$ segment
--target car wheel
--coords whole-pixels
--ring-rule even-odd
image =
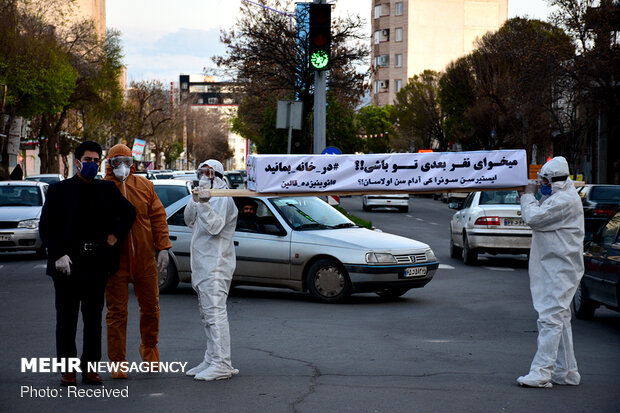
[[[576,317],[582,319],[589,319],[593,318],[597,305],[592,301],[588,297],[586,292],[581,283],[578,286],[573,299],[572,304],[573,311]]]
[[[478,262],[477,261],[478,252],[470,247],[467,235],[465,233],[463,236],[463,260],[466,265],[474,265]]]
[[[158,277],[159,293],[168,293],[174,291],[179,283],[179,281],[177,269],[172,259],[170,259],[167,271],[159,273]]]
[[[409,207],[407,206],[401,206],[403,207],[399,207],[399,211],[405,213],[407,213],[409,211]]]
[[[351,283],[347,273],[340,263],[332,259],[321,259],[313,264],[308,270],[307,279],[307,286],[312,298],[318,301],[328,303],[332,303],[342,301],[350,295],[351,291]]]
[[[450,242],[450,257],[452,258],[459,259],[461,258],[463,253],[463,249],[462,248],[455,245],[451,235]]]
[[[363,211],[370,211],[370,208],[365,204],[363,204]]]
[[[405,294],[409,289],[410,288],[398,287],[393,287],[389,288],[386,288],[376,291],[376,294],[385,299],[389,300],[393,300],[398,298]]]

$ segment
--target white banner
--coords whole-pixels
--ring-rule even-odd
[[[497,151],[409,153],[349,155],[252,155],[248,157],[248,189],[261,193],[344,191],[405,191],[409,192],[466,189],[510,188],[527,185],[527,161],[525,150],[499,150]]]

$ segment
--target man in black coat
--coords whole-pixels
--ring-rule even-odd
[[[82,382],[89,384],[101,384],[102,380],[98,373],[86,370],[89,362],[101,361],[101,324],[105,290],[108,274],[119,268],[119,241],[127,235],[135,219],[135,209],[122,195],[113,182],[95,179],[102,156],[101,145],[92,141],[85,141],[75,149],[75,162],[78,172],[74,177],[50,185],[42,211],[39,229],[42,241],[48,250],[47,274],[52,277],[55,289],[55,304],[57,317],[56,332],[57,358],[77,357],[76,334],[78,315],[81,307],[83,323],[83,350],[81,358]],[[68,386],[76,383],[76,372],[64,372],[61,378],[61,385]]]

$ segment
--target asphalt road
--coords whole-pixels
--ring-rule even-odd
[[[530,301],[526,256],[482,256],[479,265],[471,268],[448,256],[448,221],[453,212],[443,203],[426,198],[411,198],[409,214],[388,211],[362,212],[360,197],[342,198],[342,205],[357,216],[370,219],[381,230],[415,238],[431,245],[442,264],[434,279],[425,288],[412,290],[396,302],[387,302],[372,294],[355,295],[347,304],[331,305],[313,303],[307,295],[284,290],[242,287],[234,290],[228,300],[234,364],[241,372],[230,381],[198,382],[177,373],[135,373],[127,380],[110,380],[104,375],[106,389],[128,389],[128,398],[69,397],[65,390],[58,393],[64,397],[35,397],[29,390],[59,389],[57,373],[20,373],[21,357],[55,357],[53,284],[44,274],[44,261],[33,260],[29,255],[0,254],[0,333],[3,341],[0,356],[0,412],[124,411],[287,412],[619,412],[620,400],[620,313],[599,309],[594,321],[573,320],[576,354],[583,380],[579,387],[556,386],[551,389],[527,389],[516,386],[515,378],[526,373],[536,348],[536,316]],[[201,360],[205,344],[194,292],[189,285],[180,285],[176,293],[161,296],[160,350],[162,361],[188,361],[191,368]],[[128,360],[139,362],[137,303],[131,298],[128,343]]]

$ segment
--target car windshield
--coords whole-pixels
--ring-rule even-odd
[[[327,203],[316,197],[284,197],[271,199],[272,203],[293,229],[300,230],[330,229],[354,227],[356,225],[343,215]]]
[[[241,175],[242,174],[237,174],[229,173],[228,175],[232,183],[233,182],[235,184],[241,184],[243,183],[243,179]]]
[[[517,190],[510,190],[508,191],[491,191],[481,192],[479,204],[482,205],[519,205]]]
[[[36,186],[0,186],[0,207],[11,206],[42,206],[42,199],[39,188]]]
[[[189,194],[188,186],[174,185],[154,185],[155,192],[165,208],[168,206]]]
[[[590,200],[594,201],[613,202],[620,202],[620,186],[595,186],[590,189]]]
[[[55,176],[44,176],[38,177],[34,176],[36,177],[27,177],[23,180],[33,181],[37,181],[46,183],[50,184],[55,183],[60,181],[60,178]]]

